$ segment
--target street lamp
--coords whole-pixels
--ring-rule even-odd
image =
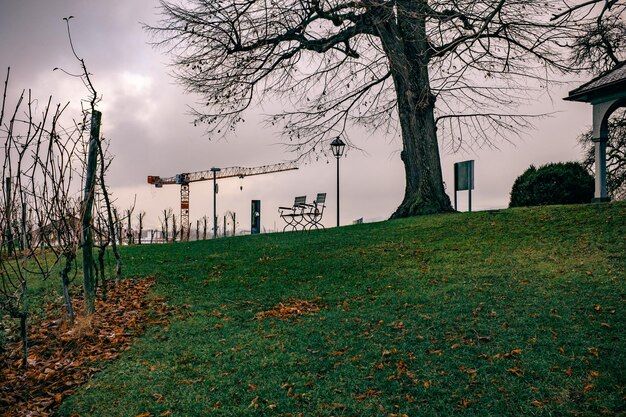
[[[217,227],[216,206],[216,196],[218,189],[217,190],[216,176],[217,172],[221,171],[221,169],[219,168],[213,167],[209,170],[213,173],[213,220],[214,218],[213,227],[213,238],[215,239],[217,236]]]
[[[333,154],[337,160],[337,227],[341,226],[340,225],[340,215],[339,192],[339,158],[343,155],[346,144],[338,137],[331,142],[331,149]]]

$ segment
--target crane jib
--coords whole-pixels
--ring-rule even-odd
[[[215,179],[221,179],[234,177],[243,178],[247,176],[261,175],[266,174],[299,169],[296,161],[289,162],[259,166],[260,167],[230,167],[226,168],[201,171],[189,173],[181,173],[171,177],[147,176],[147,182],[157,188],[161,188],[165,185],[170,185],[175,184],[181,186],[181,221],[182,227],[181,240],[189,240],[189,183],[204,181]]]

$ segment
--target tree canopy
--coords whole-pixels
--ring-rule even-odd
[[[328,141],[340,135],[350,146],[355,146],[346,129],[351,125],[362,125],[373,131],[400,134],[403,145],[401,157],[405,165],[406,185],[404,200],[395,213],[395,217],[453,210],[443,186],[439,156],[439,139],[447,138],[447,146],[455,150],[465,146],[492,144],[496,138],[518,132],[529,125],[529,116],[511,109],[531,98],[530,90],[544,88],[553,71],[568,71],[573,65],[565,58],[570,42],[581,35],[581,23],[591,24],[598,12],[592,9],[605,1],[588,1],[585,7],[569,7],[565,1],[503,0],[362,0],[358,1],[336,0],[192,0],[179,4],[161,0],[162,19],[159,24],[149,28],[173,57],[175,75],[189,92],[198,94],[203,101],[195,110],[196,122],[205,124],[209,134],[225,134],[243,120],[245,110],[269,99],[282,102],[283,110],[269,116],[267,122],[280,128],[288,139],[287,145],[302,155],[326,151]]]

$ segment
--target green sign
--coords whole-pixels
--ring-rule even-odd
[[[455,191],[469,190],[474,189],[474,160],[470,160],[466,161],[460,162],[454,164],[455,182]]]

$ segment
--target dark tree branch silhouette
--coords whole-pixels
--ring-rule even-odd
[[[8,122],[4,123],[9,72],[8,70],[0,113],[0,137],[3,145],[2,176],[0,203],[2,210],[0,219],[0,310],[12,317],[20,320],[22,347],[22,366],[27,366],[27,355],[28,283],[29,279],[47,280],[56,265],[63,261],[60,272],[64,300],[70,321],[74,315],[69,294],[70,273],[75,267],[74,263],[80,242],[79,211],[76,199],[72,196],[77,190],[75,178],[77,165],[81,165],[82,161],[79,146],[82,140],[82,130],[76,125],[68,130],[60,126],[60,119],[67,106],[53,106],[51,96],[40,113],[37,108],[37,101],[23,91],[16,102],[14,111],[8,116]]]
[[[104,202],[108,212],[109,233],[113,241],[112,248],[117,260],[117,280],[121,274],[121,260],[115,244],[115,231],[112,224],[111,205],[105,180],[105,156],[100,135],[101,112],[95,109],[100,99],[92,81],[84,59],[78,55],[74,46],[70,26],[70,21],[73,17],[62,18],[66,23],[68,38],[72,53],[80,65],[81,74],[75,75],[61,69],[65,73],[80,79],[87,88],[89,109],[84,114],[84,121],[83,126],[90,126],[90,140],[87,153],[84,180],[84,189],[81,214],[82,224],[81,228],[82,232],[81,241],[82,245],[83,281],[85,304],[85,313],[90,314],[95,313],[95,300],[97,277],[93,274],[96,268],[93,255],[94,240],[93,235],[93,210],[96,192],[96,186],[98,182],[104,197]],[[91,116],[88,124],[86,120],[87,113]]]
[[[552,18],[557,19],[570,16],[577,12],[583,12],[588,14],[590,18],[580,22],[580,33],[575,37],[572,45],[573,53],[570,61],[573,66],[591,71],[596,74],[603,72],[623,63],[626,59],[626,23],[624,19],[626,10],[626,3],[622,0],[591,0],[583,2],[573,2]]]
[[[148,28],[158,39],[157,43],[173,56],[176,76],[189,92],[199,95],[203,101],[194,112],[197,123],[204,123],[210,135],[223,135],[242,122],[245,111],[271,97],[283,102],[284,110],[268,116],[267,123],[278,126],[288,139],[287,145],[302,155],[326,154],[329,140],[343,135],[349,145],[355,147],[345,129],[350,125],[362,125],[374,131],[398,132],[402,139],[401,158],[405,166],[406,185],[404,198],[393,217],[453,210],[442,182],[438,137],[447,139],[449,149],[487,145],[529,126],[533,117],[516,114],[515,106],[530,101],[533,88],[544,88],[550,73],[570,70],[563,57],[568,44],[579,32],[574,23],[581,23],[582,9],[552,18],[560,12],[561,1],[413,0],[292,0],[281,2],[191,0],[180,5],[161,0],[162,19],[159,24]]]

